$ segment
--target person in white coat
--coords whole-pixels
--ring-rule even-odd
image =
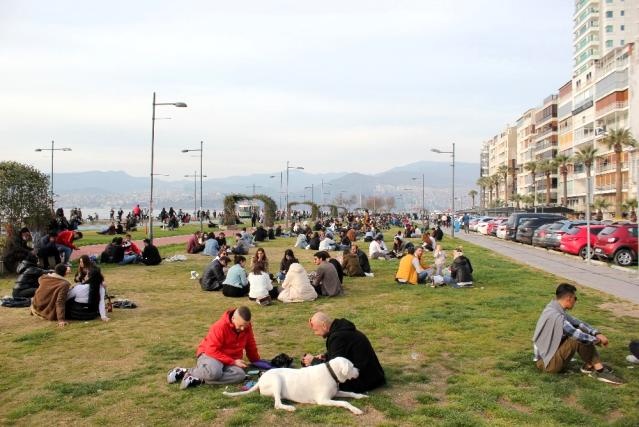
[[[279,300],[286,303],[297,302],[312,301],[317,298],[317,293],[311,284],[306,271],[302,265],[298,263],[293,263],[290,266],[284,282],[282,284],[282,289],[278,296]]]

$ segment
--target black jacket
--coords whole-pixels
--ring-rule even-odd
[[[253,232],[255,241],[262,242],[266,240],[268,236],[268,235],[267,231],[261,226],[256,229],[254,233]]]
[[[280,271],[284,272],[286,274],[288,271],[292,263],[300,263],[298,262],[300,261],[295,258],[294,258],[290,260],[285,257],[281,260],[280,265]]]
[[[36,289],[39,285],[38,281],[39,277],[45,273],[45,270],[39,268],[36,264],[25,259],[26,260],[21,261],[16,270],[18,274],[15,285],[14,286],[14,290]]]
[[[319,250],[320,239],[319,236],[317,237],[313,237],[309,240],[309,244],[310,250]]]
[[[473,280],[472,274],[473,270],[470,260],[462,255],[456,258],[455,258],[451,267],[451,276],[457,283],[462,282],[472,282]]]
[[[440,227],[437,227],[433,234],[433,238],[434,237],[436,241],[440,241],[443,239],[444,235],[444,234]]]
[[[122,261],[124,257],[124,248],[119,245],[114,243],[110,243],[105,249],[100,258],[101,263],[118,263]]]
[[[358,249],[357,254],[359,261],[360,264],[364,273],[371,273],[370,262],[369,264],[368,256],[360,249]]]
[[[328,260],[335,268],[337,272],[339,279],[340,282],[343,283],[344,272],[343,271],[341,264],[336,260],[332,258]]]
[[[225,273],[224,275],[223,267],[219,260],[215,260],[206,267],[200,280],[202,290],[207,291],[217,291],[222,289],[222,286],[225,279]]]
[[[368,391],[385,384],[385,375],[383,369],[369,340],[362,332],[358,331],[353,323],[346,319],[335,319],[331,325],[326,341],[327,351],[326,360],[330,360],[337,357],[344,357],[351,361],[359,370],[360,374],[358,378],[346,381],[339,386],[340,390],[360,393]]]
[[[145,247],[142,252],[142,258],[141,262],[148,266],[157,265],[161,263],[162,259],[156,246],[150,244]]]

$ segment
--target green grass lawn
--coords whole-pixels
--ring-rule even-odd
[[[160,228],[160,224],[156,221],[154,224],[153,231],[154,238],[158,238],[188,234],[191,234],[200,229],[199,222],[195,223],[190,223],[174,230],[164,230]],[[104,235],[98,234],[96,230],[90,230],[82,231],[83,235],[83,238],[75,242],[78,247],[99,244],[107,244],[111,242],[111,240],[118,235]],[[147,233],[146,224],[143,224],[137,228],[137,230],[130,233],[133,240],[141,240],[147,237]],[[206,223],[204,225],[204,231],[209,233],[209,230]],[[214,229],[209,229],[217,233],[219,228]]]
[[[166,383],[166,372],[175,366],[193,366],[195,347],[224,309],[249,301],[227,299],[219,293],[202,293],[197,282],[189,279],[191,269],[201,271],[209,259],[191,254],[186,262],[164,264],[158,267],[132,266],[105,266],[104,271],[110,294],[134,300],[140,307],[134,310],[113,310],[111,322],[73,322],[66,328],[29,316],[27,309],[0,308],[0,421],[5,424],[36,425],[50,424],[93,425],[455,425],[639,425],[639,367],[630,370],[625,361],[628,339],[639,337],[639,318],[621,317],[599,306],[603,303],[629,305],[594,290],[579,288],[579,302],[573,314],[599,327],[610,339],[611,345],[600,353],[628,383],[620,387],[600,383],[578,372],[578,361],[572,372],[561,375],[539,374],[532,361],[531,337],[538,315],[554,293],[557,277],[510,262],[483,249],[464,244],[475,269],[476,289],[463,289],[398,286],[393,280],[397,261],[370,261],[376,277],[345,279],[346,296],[307,303],[260,307],[251,302],[258,348],[265,359],[284,351],[297,359],[306,351],[319,352],[325,345],[307,326],[308,317],[318,309],[353,321],[371,340],[387,373],[388,386],[371,393],[369,398],[352,402],[366,413],[358,417],[341,408],[296,404],[297,412],[274,411],[272,399],[255,395],[233,398],[222,396],[223,387],[204,386],[184,391]],[[281,239],[264,244],[272,269],[277,269],[284,249],[293,244],[293,239]],[[312,269],[312,251],[294,251],[308,270]],[[0,295],[10,294],[14,277],[0,278]],[[161,248],[164,256],[184,252],[184,244]],[[455,242],[447,236],[443,242],[450,258]]]

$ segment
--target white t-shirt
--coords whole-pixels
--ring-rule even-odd
[[[248,275],[249,286],[250,286],[248,297],[258,299],[265,297],[269,295],[269,291],[273,289],[272,283],[269,274],[264,272],[256,276],[253,272]]]
[[[71,288],[67,294],[67,300],[74,299],[77,303],[87,304],[89,297],[89,292],[90,284],[77,284]],[[105,288],[101,284],[100,289],[100,295],[98,308],[100,316],[103,319],[107,318],[104,301],[105,297]]]

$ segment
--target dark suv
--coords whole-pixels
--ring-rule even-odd
[[[514,240],[519,242],[528,244],[532,244],[532,240],[534,231],[541,226],[545,224],[554,223],[556,220],[556,218],[550,217],[544,218],[536,218],[530,219],[521,223],[518,228]]]
[[[505,238],[507,240],[515,240],[516,235],[518,227],[525,221],[537,218],[554,218],[554,221],[565,219],[564,215],[552,213],[542,213],[520,212],[515,212],[510,215],[507,221],[507,226]]]
[[[594,256],[601,258],[611,259],[617,264],[621,266],[628,266],[634,263],[637,259],[638,229],[637,224],[618,224],[606,226],[598,235],[594,247]]]

